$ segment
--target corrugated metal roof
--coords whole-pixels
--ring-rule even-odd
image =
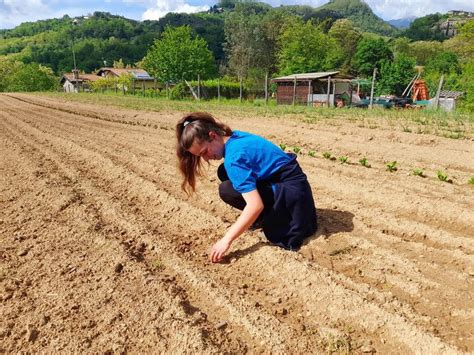
[[[97,81],[97,80],[101,79],[101,77],[97,75],[93,74],[79,74],[78,77],[77,82],[88,81]],[[73,73],[67,73],[63,74],[63,77],[72,82],[76,80]]]
[[[294,80],[296,77],[296,80],[306,80],[319,79],[331,76],[335,76],[340,72],[338,71],[334,71],[330,72],[324,72],[306,73],[296,74],[275,78],[271,79],[274,81],[285,81]]]
[[[441,90],[440,93],[440,97],[447,98],[452,98],[456,99],[464,95],[464,92],[457,91]]]

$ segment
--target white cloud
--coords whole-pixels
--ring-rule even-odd
[[[10,27],[26,21],[35,21],[39,19],[46,19],[50,14],[50,9],[40,0],[0,0],[0,28]]]
[[[209,9],[209,5],[198,5],[194,6],[187,3],[183,0],[157,0],[150,4],[149,3],[149,8],[143,13],[142,18],[144,20],[157,20],[165,15],[170,12],[179,13],[194,13],[202,11],[205,11]],[[138,2],[142,3],[144,2],[139,0]],[[127,0],[127,2],[132,2],[133,1]]]

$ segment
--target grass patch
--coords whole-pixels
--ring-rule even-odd
[[[241,103],[236,99],[227,99],[203,101],[187,100],[170,100],[165,97],[148,97],[109,93],[80,93],[76,94],[58,93],[39,93],[35,95],[45,95],[77,102],[92,103],[104,106],[110,105],[133,109],[159,112],[164,111],[180,111],[184,112],[197,111],[208,111],[218,116],[222,114],[230,114],[235,117],[244,116],[273,117],[286,119],[291,118],[311,124],[330,120],[330,124],[344,126],[338,120],[355,123],[359,126],[371,129],[378,128],[394,129],[407,132],[428,133],[455,139],[469,138],[474,136],[474,114],[462,112],[449,112],[430,110],[391,110],[376,108],[371,110],[355,109],[341,109],[320,107],[316,108],[304,105],[277,105],[274,99],[269,100],[267,105],[263,99],[245,100]]]

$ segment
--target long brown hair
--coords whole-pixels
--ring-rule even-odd
[[[232,136],[232,131],[229,126],[216,120],[211,114],[204,112],[194,112],[186,115],[179,120],[176,126],[177,144],[176,150],[179,164],[179,168],[183,176],[181,187],[188,195],[195,191],[196,177],[202,176],[202,161],[200,156],[196,156],[189,152],[188,150],[196,140],[198,142],[210,141],[209,132],[213,131],[222,136]]]

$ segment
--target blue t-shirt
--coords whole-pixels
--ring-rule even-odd
[[[225,144],[224,153],[224,166],[231,182],[235,190],[241,193],[251,192],[257,188],[257,182],[268,178],[291,160],[289,156],[277,146],[269,141],[259,136],[240,131],[234,131]]]

